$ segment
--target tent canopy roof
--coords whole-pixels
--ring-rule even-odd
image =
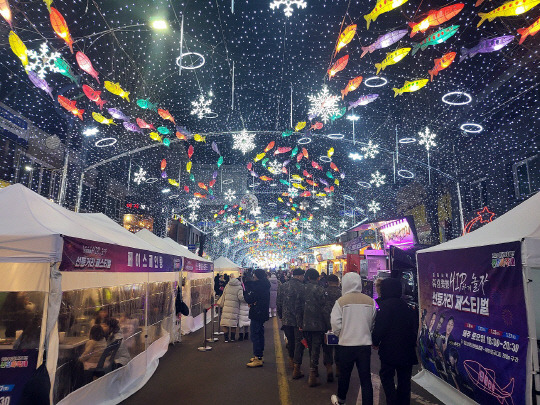
[[[160,238],[145,228],[136,233],[136,235],[145,241],[170,254],[186,258],[203,262],[211,262],[208,260],[203,258],[196,255],[187,249],[186,247],[179,244],[170,238]]]
[[[226,257],[222,256],[220,257],[214,261],[214,270],[217,271],[236,271],[240,270],[240,266],[239,266],[229,259]]]

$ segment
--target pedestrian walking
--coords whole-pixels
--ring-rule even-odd
[[[270,284],[270,294],[269,317],[273,317],[277,315],[277,295],[279,282],[275,274],[272,274],[272,275],[269,280]]]
[[[297,318],[297,322],[301,329],[308,346],[310,357],[310,372],[308,380],[308,386],[313,387],[320,385],[318,378],[318,368],[320,353],[326,330],[326,325],[324,312],[325,308],[325,298],[324,289],[318,284],[319,274],[317,270],[311,268],[306,271],[306,277],[308,281],[302,293],[298,295],[296,312]]]
[[[373,332],[373,345],[378,348],[381,364],[380,377],[388,405],[401,405],[410,404],[412,371],[413,365],[417,364],[416,347],[418,324],[418,319],[415,312],[402,298],[402,286],[400,280],[393,278],[388,278],[381,281],[380,288],[381,295],[377,302],[380,308],[376,316]],[[397,390],[393,380],[397,374]]]
[[[224,342],[235,342],[236,328],[239,324],[240,312],[240,304],[244,301],[242,283],[237,279],[231,277],[224,289],[223,293],[218,302],[218,306],[222,307],[221,321],[220,325],[224,332]]]
[[[301,371],[302,358],[305,348],[301,341],[303,337],[297,323],[296,310],[296,302],[298,296],[304,288],[303,281],[305,271],[299,268],[295,268],[292,272],[292,276],[290,280],[281,285],[278,289],[277,302],[277,313],[282,322],[282,328],[287,339],[287,347],[290,365],[293,370],[292,379],[298,379],[304,376]]]
[[[253,273],[253,280],[244,280],[245,291],[244,292],[244,299],[250,305],[249,316],[251,321],[250,328],[251,340],[253,344],[253,356],[247,366],[252,368],[257,367],[262,367],[264,362],[263,357],[265,343],[264,338],[264,324],[269,318],[270,284],[267,278],[265,270],[257,269]]]
[[[330,314],[335,303],[342,295],[341,289],[339,283],[339,278],[333,274],[327,277],[328,286],[325,290],[325,308],[324,312],[325,316],[326,329],[331,330]],[[334,380],[333,365],[336,360],[335,345],[328,345],[323,342],[323,359],[327,372],[327,382],[333,382]],[[336,365],[336,377],[338,374],[338,369]]]
[[[355,365],[358,371],[361,387],[363,405],[373,405],[373,391],[370,368],[372,338],[371,334],[376,312],[375,303],[373,299],[362,293],[361,277],[356,273],[350,272],[343,276],[342,283],[342,296],[335,303],[331,313],[331,324],[333,332],[339,337],[339,343],[337,349],[337,356],[339,371],[337,395],[332,395],[331,399],[332,405],[344,404],[349,387],[351,374]]]

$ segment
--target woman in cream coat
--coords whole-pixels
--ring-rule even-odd
[[[221,326],[224,332],[224,341],[229,342],[229,332],[230,334],[230,341],[235,341],[236,328],[239,323],[241,302],[244,302],[243,289],[240,281],[235,278],[231,278],[224,290],[222,295],[218,303],[222,309],[221,322],[220,326]]]

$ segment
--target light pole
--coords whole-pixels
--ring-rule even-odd
[[[355,122],[359,120],[360,117],[354,114],[354,112],[350,113],[352,114],[347,115],[347,117],[346,118],[351,121],[352,121],[353,129],[353,145],[355,145]]]

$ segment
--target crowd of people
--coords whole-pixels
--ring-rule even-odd
[[[345,274],[341,280],[335,275],[320,274],[316,269],[303,270],[298,268],[288,272],[277,272],[270,275],[262,269],[245,271],[242,277],[237,278],[221,275],[216,276],[216,293],[218,304],[222,309],[221,324],[225,334],[225,342],[235,341],[237,331],[239,340],[248,340],[249,336],[253,345],[253,356],[246,365],[252,368],[264,366],[264,323],[272,316],[279,316],[284,334],[293,381],[303,379],[302,364],[305,349],[309,353],[309,372],[307,380],[309,387],[319,387],[319,364],[321,353],[326,371],[326,382],[333,382],[336,375],[338,382],[337,393],[330,398],[333,405],[345,404],[351,378],[355,365],[360,379],[362,403],[366,405],[373,404],[373,389],[371,379],[371,350],[377,350],[381,361],[380,377],[388,405],[410,404],[412,367],[417,363],[416,348],[418,321],[415,311],[402,299],[402,283],[397,279],[389,278],[377,280],[375,284],[379,298],[375,300],[362,292],[362,281],[359,274],[351,272]]]

